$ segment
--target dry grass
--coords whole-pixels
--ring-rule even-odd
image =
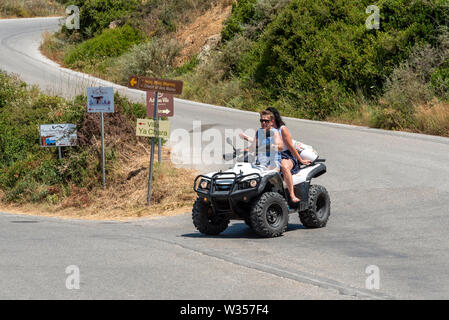
[[[330,116],[326,118],[326,121],[338,123],[354,125],[359,126],[369,126],[371,120],[372,114],[370,106],[362,103],[359,109],[355,111],[351,111],[346,113],[344,113],[338,116]]]
[[[419,105],[415,110],[415,117],[417,121],[417,125],[419,132],[427,134],[444,136],[449,137],[449,102],[442,102],[435,99],[430,102],[424,105]]]
[[[152,192],[150,205],[147,207],[147,192],[149,169],[150,147],[141,142],[122,153],[111,174],[107,176],[107,187],[105,191],[101,187],[92,189],[72,187],[72,194],[56,204],[47,203],[35,204],[0,204],[0,211],[14,213],[65,218],[97,220],[126,220],[135,218],[165,216],[189,212],[196,196],[193,190],[193,181],[198,172],[194,170],[175,168],[170,161],[170,151],[163,147],[162,164],[157,164],[157,147],[155,151],[155,161]],[[56,194],[60,190],[55,190]]]
[[[54,0],[0,0],[0,18],[21,18],[51,16],[57,16],[64,15],[64,6]]]
[[[42,42],[40,46],[40,50],[43,55],[63,66],[64,51],[65,43],[61,41],[51,33],[46,30],[42,35]]]

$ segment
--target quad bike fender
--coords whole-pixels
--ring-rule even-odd
[[[316,178],[326,173],[327,169],[325,165],[326,164],[321,163],[317,165],[307,174],[306,182],[307,181],[311,182],[309,181],[313,178]]]
[[[283,180],[279,172],[273,172],[263,177],[262,177],[261,181],[259,184],[258,188],[258,192],[257,192],[259,195],[267,191],[277,192],[283,194],[284,194]]]

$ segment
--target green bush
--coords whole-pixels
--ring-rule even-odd
[[[173,40],[168,41],[161,39],[152,39],[151,41],[139,44],[132,47],[128,52],[124,54],[118,59],[113,67],[118,75],[122,83],[127,83],[130,75],[161,77],[172,71],[175,58],[179,55],[181,47],[178,43]]]
[[[381,30],[368,30],[365,25],[367,16],[364,9],[373,2],[366,0],[328,0],[317,2],[313,0],[293,0],[280,13],[273,22],[269,24],[250,52],[240,60],[240,77],[250,86],[256,85],[265,88],[274,101],[286,97],[295,104],[299,114],[315,119],[324,119],[330,115],[337,115],[359,106],[353,105],[353,96],[359,91],[369,98],[373,98],[381,92],[386,78],[390,76],[395,66],[408,56],[413,46],[420,43],[436,43],[440,31],[438,25],[448,24],[447,15],[447,6],[441,1],[425,1],[387,0],[378,3],[381,15]]]
[[[194,71],[199,64],[200,62],[198,55],[194,55],[185,63],[181,66],[175,68],[174,73],[175,76],[180,76],[185,74],[194,72]]]
[[[433,88],[438,96],[445,100],[449,100],[449,59],[448,59],[438,68],[432,73],[431,78],[431,83]]]
[[[29,87],[15,76],[10,76],[0,70],[0,194],[5,195],[2,200],[18,202],[46,202],[54,204],[63,200],[74,187],[82,187],[91,190],[101,184],[101,166],[100,147],[97,139],[92,139],[92,135],[99,135],[99,122],[96,114],[87,113],[86,106],[86,97],[81,95],[76,97],[72,102],[59,97],[47,96],[34,87]],[[115,166],[121,159],[124,141],[131,143],[135,142],[135,117],[145,117],[146,109],[142,104],[131,103],[125,98],[116,93],[114,97],[115,107],[115,112],[106,117],[106,132],[115,137],[113,142],[106,145],[107,172],[113,177]],[[63,149],[63,158],[59,160],[57,148],[45,148],[40,146],[40,124],[73,123],[77,126],[79,146]]]
[[[247,39],[256,40],[267,25],[275,18],[279,11],[287,5],[291,0],[242,0],[233,3],[231,16],[225,21],[223,30],[222,31],[222,41],[230,41],[235,36],[242,33]]]
[[[243,24],[250,22],[254,16],[255,12],[255,4],[258,0],[241,0],[232,4],[232,10],[230,18],[226,21],[223,29],[221,34],[223,41],[227,41],[233,38],[237,34],[243,32]]]
[[[66,4],[74,4],[80,8],[80,32],[85,39],[91,38],[102,33],[104,29],[108,27],[111,22],[122,19],[128,18],[134,12],[138,11],[140,4],[140,0],[73,0],[75,1],[70,1]],[[66,31],[70,33],[74,31]]]
[[[79,154],[89,153],[89,147],[76,147],[68,149],[66,156],[62,161],[58,160],[58,153],[56,148],[41,148],[39,138],[39,128],[40,124],[59,123],[74,123],[78,125],[83,122],[85,114],[85,99],[77,99],[73,102],[66,101],[62,98],[49,96],[40,93],[33,87],[28,87],[16,77],[8,76],[5,72],[0,72],[0,188],[6,193],[5,199],[9,201],[41,201],[52,195],[48,190],[53,186],[69,185],[71,183],[82,184],[98,175],[87,165],[86,161],[77,161]],[[52,201],[56,201],[54,196]]]
[[[380,100],[380,105],[372,120],[372,126],[388,129],[403,129],[422,130],[423,124],[423,115],[428,114],[428,110],[424,107],[431,102],[436,94],[444,98],[448,87],[446,82],[449,77],[448,67],[449,65],[449,51],[439,43],[435,47],[429,44],[421,45],[416,45],[412,49],[408,59],[400,63],[400,65],[393,70],[392,74],[387,80],[384,87],[385,91]],[[426,127],[433,127],[427,122]],[[420,116],[420,120],[416,119],[417,114]],[[433,128],[431,132],[436,132]]]
[[[102,61],[106,58],[119,56],[134,45],[143,41],[145,37],[142,33],[129,25],[124,25],[126,26],[104,30],[101,34],[78,45],[65,54],[64,61],[68,66],[79,67],[87,63],[94,64],[98,61]]]

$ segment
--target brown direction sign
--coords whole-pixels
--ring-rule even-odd
[[[174,114],[174,99],[172,94],[162,93],[158,93],[158,117],[172,117]],[[147,117],[153,117],[154,113],[154,104],[155,92],[147,91],[146,97],[147,113]]]
[[[181,94],[183,87],[183,82],[184,81],[153,78],[143,77],[131,76],[128,83],[128,87],[148,91],[155,91],[164,93],[175,94]]]

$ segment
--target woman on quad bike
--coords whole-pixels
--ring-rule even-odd
[[[279,170],[281,163],[281,159],[280,152],[283,148],[282,139],[279,133],[279,131],[273,128],[275,121],[274,115],[269,111],[265,110],[260,113],[260,119],[261,127],[257,131],[254,139],[252,139],[252,144],[248,147],[251,152],[256,152],[256,163],[267,168],[269,170]]]

